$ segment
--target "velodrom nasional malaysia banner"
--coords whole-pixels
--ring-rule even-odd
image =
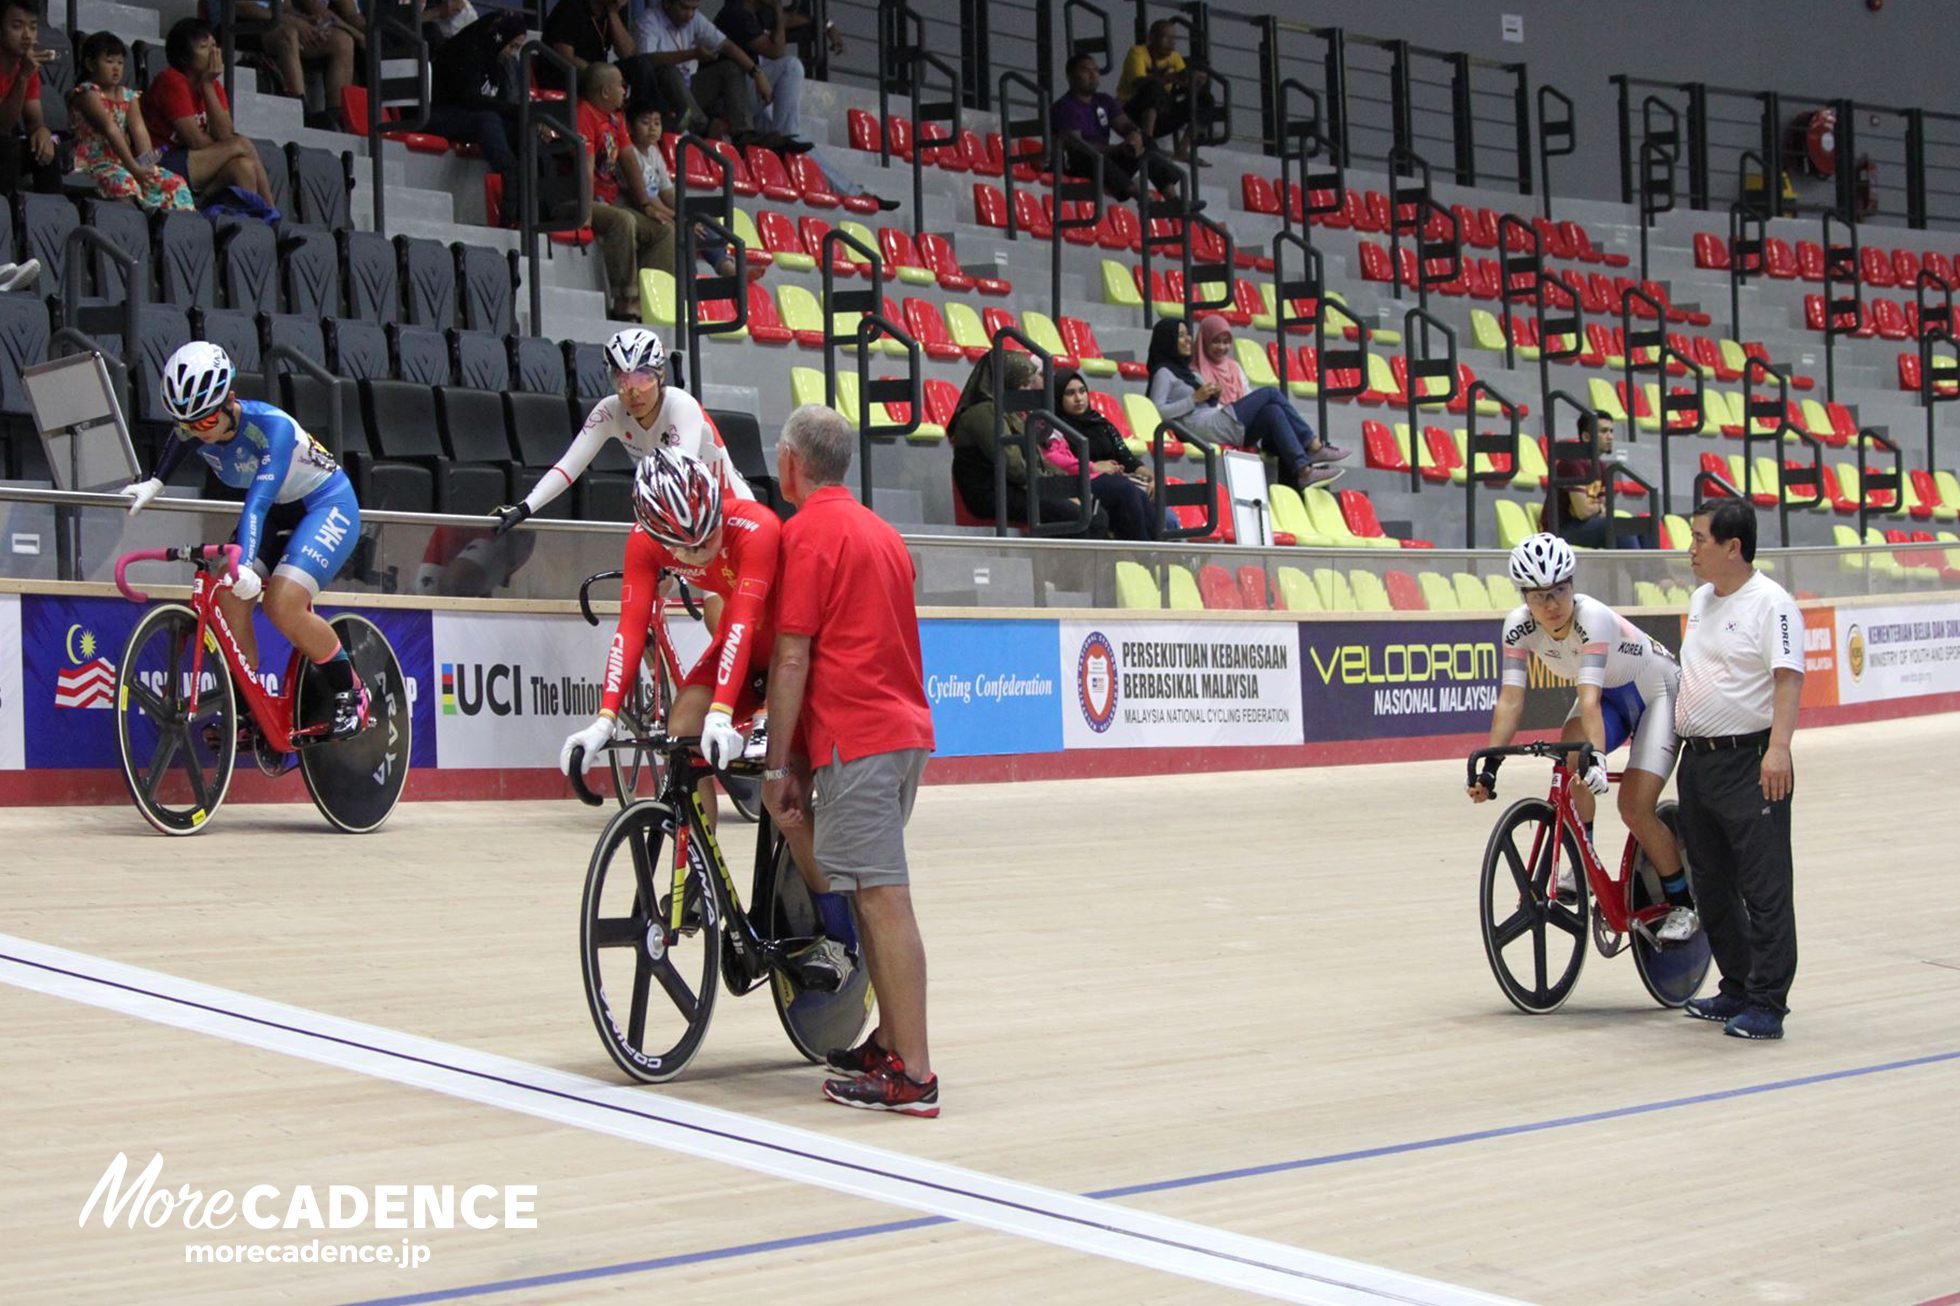
[[[1836,609],[1839,701],[1847,704],[1960,692],[1960,604],[1933,603]]]
[[[1064,684],[1063,739],[1067,748],[1297,745],[1303,741],[1297,632],[1292,625],[1275,622],[1113,622],[1066,621],[1059,624],[1060,669]]]
[[[13,595],[0,595],[0,770],[18,770],[24,768],[21,655],[21,634],[20,599]]]

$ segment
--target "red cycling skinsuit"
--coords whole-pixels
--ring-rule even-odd
[[[607,660],[603,708],[614,715],[633,681],[644,649],[662,570],[669,571],[693,586],[724,597],[725,602],[716,639],[685,679],[682,687],[700,685],[712,689],[711,711],[726,711],[737,723],[747,719],[763,704],[762,682],[773,643],[774,607],[772,592],[778,566],[780,521],[766,506],[749,500],[723,499],[722,548],[705,567],[687,567],[642,529],[633,529],[625,557],[620,617]],[[752,676],[749,669],[753,660],[758,669]]]

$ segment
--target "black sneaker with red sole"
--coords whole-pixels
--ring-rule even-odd
[[[871,1072],[854,1078],[825,1081],[823,1088],[823,1096],[831,1102],[860,1109],[887,1111],[934,1119],[939,1113],[939,1088],[936,1075],[922,1083],[911,1079],[905,1072],[902,1059],[889,1054],[884,1064]]]
[[[825,1063],[829,1068],[854,1076],[868,1074],[884,1065],[892,1057],[889,1051],[876,1043],[874,1035],[866,1038],[864,1042],[854,1048],[831,1050],[825,1054]]]

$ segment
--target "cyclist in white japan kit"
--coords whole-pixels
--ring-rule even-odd
[[[1526,601],[1505,619],[1502,640],[1502,685],[1488,740],[1491,747],[1507,746],[1518,732],[1532,658],[1561,678],[1577,681],[1577,695],[1560,737],[1566,742],[1590,741],[1597,754],[1573,794],[1590,839],[1595,799],[1609,788],[1604,756],[1631,740],[1618,800],[1619,813],[1659,874],[1672,909],[1656,933],[1663,942],[1691,939],[1698,927],[1674,835],[1654,810],[1678,754],[1672,703],[1681,678],[1678,663],[1666,648],[1596,599],[1573,591],[1577,555],[1560,536],[1538,533],[1519,544],[1510,555],[1510,575]],[[1489,759],[1479,781],[1467,789],[1474,802],[1487,801],[1493,794],[1497,759]],[[1561,864],[1558,888],[1563,895],[1575,889],[1571,867]]]
[[[617,332],[605,347],[607,362],[617,393],[598,402],[570,447],[519,504],[498,508],[498,538],[554,500],[577,480],[610,439],[622,443],[637,462],[658,447],[672,447],[702,460],[720,475],[725,495],[753,501],[755,495],[734,467],[717,433],[710,428],[696,398],[666,383],[666,351],[654,331],[636,327]]]

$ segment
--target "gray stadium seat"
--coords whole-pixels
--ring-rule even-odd
[[[356,379],[390,379],[392,375],[391,352],[386,330],[374,323],[332,318],[326,323],[327,347],[324,357],[329,360],[329,367],[336,375]]]
[[[737,410],[707,410],[707,415],[714,423],[728,452],[731,463],[761,500],[780,513],[785,507],[774,476],[774,470],[764,452],[757,419],[751,414]]]
[[[283,279],[287,312],[314,317],[339,316],[341,291],[337,252],[331,232],[321,228],[282,223],[279,232],[279,256]]]
[[[237,310],[213,310],[201,310],[194,316],[193,327],[197,337],[217,344],[226,350],[239,370],[256,373],[262,370],[261,338],[254,316]]]
[[[51,294],[60,293],[66,266],[66,243],[69,232],[81,224],[74,204],[64,196],[24,193],[17,198],[20,213],[21,249],[27,258],[39,259],[43,270],[40,284]],[[89,293],[85,277],[80,293]]]
[[[442,387],[435,390],[436,404],[448,461],[438,469],[438,499],[442,511],[466,514],[486,514],[515,497],[509,478],[513,466],[501,394],[458,387]]]
[[[29,402],[21,377],[23,369],[46,361],[51,331],[47,307],[43,299],[29,293],[0,294],[0,430],[5,436],[4,456],[0,460],[8,475],[17,479],[46,475]]]
[[[504,399],[509,428],[522,470],[519,489],[533,482],[561,456],[571,440],[570,410],[564,400],[555,396],[517,392],[505,394]],[[571,517],[574,495],[560,495],[540,513],[540,517],[561,519]]]
[[[566,361],[566,369],[573,382],[574,394],[581,398],[598,399],[615,392],[604,354],[603,346],[589,342],[567,341],[563,345]]]
[[[447,336],[431,327],[409,326],[392,326],[387,329],[394,358],[394,375],[397,379],[431,385],[449,385],[453,378],[453,368]]]
[[[214,226],[215,245],[226,308],[252,314],[279,310],[279,258],[276,238],[271,228],[258,221],[223,217]]]
[[[268,314],[260,316],[261,342],[267,358],[266,372],[273,374],[296,369],[289,363],[271,356],[274,347],[282,346],[316,363],[322,363],[327,356],[321,324],[318,319],[293,315]]]
[[[333,434],[328,386],[302,373],[288,371],[278,377],[277,401],[302,427],[328,447],[346,465],[345,455],[350,449],[363,455],[371,448],[365,430],[358,382],[344,379],[334,388],[338,392],[341,428],[337,443]]]
[[[147,302],[151,297],[150,230],[144,211],[128,204],[92,199],[83,202],[85,223],[106,237],[120,250],[138,260],[137,281]],[[90,253],[96,296],[120,303],[127,290],[123,270],[101,249],[92,249]]]
[[[293,144],[287,147],[292,176],[293,199],[297,221],[335,231],[352,228],[348,155]]]
[[[450,331],[449,336],[458,384],[471,388],[499,392],[510,389],[510,369],[508,352],[502,336],[474,331]]]
[[[339,234],[340,252],[349,318],[382,325],[401,319],[401,301],[396,251],[385,237],[377,233],[341,230]]]
[[[514,253],[457,242],[454,247],[457,263],[463,325],[466,329],[504,335],[515,331],[516,257]]]
[[[395,240],[399,258],[404,313],[403,320],[413,325],[445,330],[456,326],[457,306],[457,270],[454,254],[439,242],[424,238],[401,236]]]
[[[193,337],[188,312],[180,306],[148,304],[139,307],[137,324],[138,340],[136,348],[130,352],[131,369],[132,405],[136,419],[142,423],[167,424],[172,420],[162,404],[160,386],[163,365],[172,353]]]
[[[170,212],[158,218],[155,236],[155,253],[161,285],[161,300],[189,308],[208,308],[216,305],[217,295],[214,231],[211,221],[194,212]]]
[[[510,344],[516,388],[527,392],[565,395],[567,382],[565,358],[558,344],[547,339],[525,336],[512,336]]]
[[[269,140],[253,138],[253,142],[272,186],[273,194],[268,197],[283,216],[290,220],[296,220],[293,210],[292,185],[287,155],[280,145]]]
[[[437,425],[433,390],[426,386],[386,380],[366,380],[359,383],[365,425],[372,438],[373,457],[349,456],[358,496],[363,505],[403,511],[431,512],[437,507],[435,466],[443,457]]]

